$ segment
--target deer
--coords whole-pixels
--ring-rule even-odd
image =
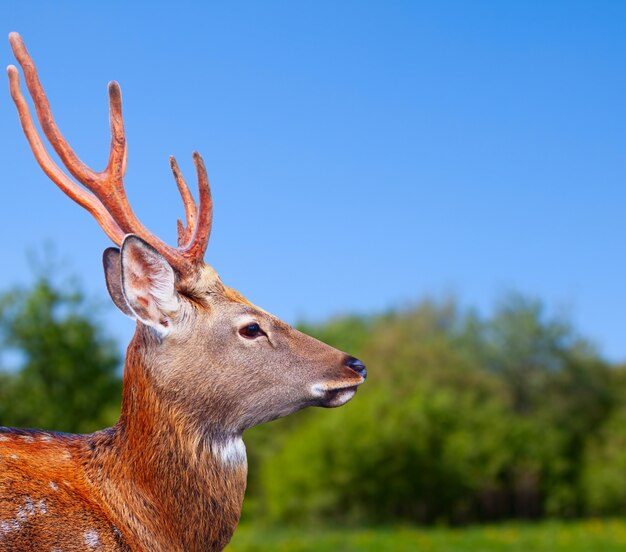
[[[19,69],[12,65],[7,68],[10,90],[25,137],[41,169],[66,195],[90,213],[114,245],[102,253],[106,287],[115,306],[137,323],[124,362],[121,413],[115,426],[84,435],[30,429],[0,428],[0,551],[220,551],[229,543],[239,521],[247,479],[247,455],[242,436],[245,430],[310,406],[337,407],[349,401],[366,378],[367,370],[360,360],[302,333],[248,301],[242,294],[222,283],[216,271],[203,260],[211,231],[213,207],[209,182],[202,156],[192,153],[198,184],[198,202],[190,190],[173,156],[169,161],[184,207],[185,221],[177,220],[177,247],[167,244],[143,226],[130,207],[124,184],[127,155],[120,86],[113,80],[108,86],[111,142],[107,166],[100,173],[85,165],[66,141],[56,124],[35,66],[19,34],[11,33],[8,40],[22,71],[42,131],[64,168],[50,157],[20,89]]]

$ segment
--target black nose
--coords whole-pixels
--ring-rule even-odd
[[[367,373],[366,366],[359,360],[353,357],[348,357],[344,364],[353,370],[365,379],[367,377]]]

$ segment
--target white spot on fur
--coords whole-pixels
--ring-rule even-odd
[[[19,531],[22,525],[15,519],[9,522],[5,521],[0,521],[0,534],[6,534]]]
[[[70,452],[66,450],[66,451],[63,452],[63,458],[66,460],[71,460],[72,458],[72,456]]]
[[[57,491],[58,491],[59,487],[58,486],[55,482],[51,481],[49,482],[49,486],[52,490]]]
[[[40,440],[44,442],[48,442],[52,441],[52,436],[49,434],[45,434],[45,433],[40,435]]]
[[[245,444],[240,436],[235,438],[231,438],[223,442],[211,443],[211,452],[225,465],[230,466],[235,466],[245,464],[247,460]]]
[[[9,441],[9,438],[4,436],[0,435],[0,442],[7,441]]]
[[[99,546],[100,542],[98,533],[94,530],[88,530],[83,534],[85,544],[91,548],[95,548]]]
[[[19,438],[25,442],[32,443],[34,440],[32,436],[27,435],[19,436]]]
[[[11,528],[9,523],[5,521],[0,521],[0,534],[6,534],[11,532]]]
[[[23,521],[36,513],[35,505],[32,499],[27,496],[24,501],[24,505],[18,509],[16,516],[16,520]]]
[[[47,514],[48,510],[47,509],[47,504],[45,500],[43,499],[42,499],[38,502],[37,506],[39,513],[43,514]]]
[[[0,534],[6,534],[20,531],[23,525],[27,520],[30,517],[36,514],[36,507],[32,499],[27,496],[24,500],[24,504],[18,509],[13,520],[9,521],[0,521]]]
[[[19,459],[19,456],[15,454],[11,454],[10,457],[11,458],[15,460]]]

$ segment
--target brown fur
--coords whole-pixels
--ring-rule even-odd
[[[0,430],[0,545],[0,550],[17,552],[22,551],[45,550],[84,551],[89,549],[87,542],[100,542],[101,549],[121,551],[130,549],[105,512],[93,498],[91,486],[81,465],[87,454],[88,444],[86,438],[35,431]]]

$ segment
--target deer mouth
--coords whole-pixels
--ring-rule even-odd
[[[317,405],[327,408],[335,408],[343,405],[353,398],[357,391],[357,389],[361,382],[360,383],[339,387],[331,387],[321,384],[312,385],[312,393],[316,399]]]

